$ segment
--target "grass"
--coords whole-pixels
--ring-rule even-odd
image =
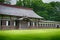
[[[0,30],[0,40],[60,40],[60,29],[34,29],[32,30]]]

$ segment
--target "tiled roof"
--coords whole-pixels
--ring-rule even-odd
[[[2,5],[0,3],[0,14],[10,15],[15,16],[21,16],[25,17],[23,16],[34,18],[42,18],[42,17],[36,14],[32,9],[20,7],[18,6],[8,5],[4,5],[6,4]]]

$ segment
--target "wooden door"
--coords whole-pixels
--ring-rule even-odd
[[[28,27],[28,22],[24,21],[22,21],[21,24],[21,28],[23,29],[27,29]]]

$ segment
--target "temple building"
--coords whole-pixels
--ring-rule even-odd
[[[29,8],[18,6],[7,4],[0,3],[0,29],[25,29],[38,28],[60,28],[60,22],[52,21],[47,21],[41,19],[45,19],[44,18],[38,15],[30,8]]]
[[[44,18],[40,16],[35,13],[32,9],[28,8],[21,7],[13,5],[5,4],[0,4],[0,28],[3,29],[21,29],[30,28],[34,28],[35,26],[38,27],[38,21],[39,21]]]

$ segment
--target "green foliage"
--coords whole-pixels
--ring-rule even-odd
[[[43,17],[47,20],[58,21],[60,21],[60,2],[55,2],[47,3],[43,3],[42,0],[22,0],[24,1],[19,0],[19,2],[18,0],[16,5],[18,6],[22,6],[26,7],[31,8],[39,15]],[[0,2],[4,2],[4,0],[0,0]],[[5,1],[8,3],[11,3],[7,1],[11,1],[9,0]]]
[[[34,11],[39,15],[43,17],[47,20],[60,21],[60,2],[55,2],[47,3],[43,3],[42,0],[25,0],[21,1],[22,0],[18,1],[16,5],[18,6],[22,6],[26,7],[33,8]]]
[[[4,0],[0,0],[0,2],[4,2]]]
[[[17,5],[16,3],[17,6],[22,6],[22,1],[21,0],[17,1]]]

